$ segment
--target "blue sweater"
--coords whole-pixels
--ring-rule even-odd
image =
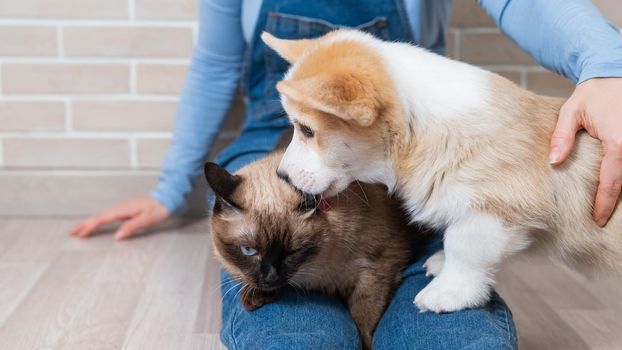
[[[170,148],[164,163],[159,183],[151,195],[173,213],[179,212],[185,205],[185,197],[192,189],[194,178],[202,172],[202,165],[217,135],[235,94],[239,78],[245,48],[252,36],[262,0],[200,0],[200,26],[198,43],[195,49],[178,109]],[[578,83],[594,77],[622,77],[622,36],[588,0],[478,0],[480,4],[495,21],[501,30],[545,67]],[[416,40],[422,47],[430,47],[442,37],[449,21],[451,0],[405,0],[411,27]]]

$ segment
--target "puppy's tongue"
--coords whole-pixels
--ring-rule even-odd
[[[322,198],[319,203],[318,206],[319,210],[323,212],[327,212],[331,210],[332,209],[329,199]]]

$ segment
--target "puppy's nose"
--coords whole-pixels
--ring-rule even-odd
[[[278,170],[276,171],[277,177],[278,177],[283,180],[289,184],[291,184],[290,178],[289,178],[288,174],[282,171]]]

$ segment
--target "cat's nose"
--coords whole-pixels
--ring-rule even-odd
[[[276,269],[272,266],[271,265],[267,272],[264,276],[264,281],[269,284],[277,282],[279,278],[279,275]]]

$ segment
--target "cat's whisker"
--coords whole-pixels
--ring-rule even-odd
[[[288,282],[297,292],[301,291],[305,294],[303,295],[308,295],[309,291],[304,285],[302,281],[298,281],[294,278],[290,278]],[[310,273],[306,272],[303,271],[301,275],[298,276],[305,276],[314,277],[314,275]],[[298,271],[297,273],[293,276],[298,275]]]
[[[221,281],[219,285],[213,287],[209,293],[209,298],[212,298],[216,292],[220,290],[224,287],[233,283],[239,282],[238,280],[234,279],[228,279],[230,280]]]
[[[363,187],[359,181],[357,180],[355,180],[355,181],[361,190],[362,193],[365,198],[365,202],[369,208],[369,200]]]
[[[255,296],[256,291],[257,293],[257,289],[253,287],[253,288],[250,289],[251,295],[254,299]]]
[[[236,284],[230,288],[222,295],[221,300],[222,301],[224,301],[224,299],[228,293],[237,287],[243,284],[244,284],[244,282],[240,282]]]
[[[363,187],[358,180],[355,180],[355,181],[361,190],[362,194],[363,194],[364,198],[359,195],[356,191],[351,189],[349,185],[346,189],[349,193],[351,193],[364,203],[369,207],[370,206],[368,197],[367,196],[363,188]]]
[[[243,280],[234,278],[233,278],[223,281],[220,283],[220,287],[225,287],[223,286],[230,285],[236,283],[243,282]]]
[[[368,207],[369,205],[370,204],[357,193],[353,190],[348,187],[347,186],[346,190],[351,193],[364,203],[366,203]]]
[[[240,280],[234,279],[230,279],[222,281],[221,280],[220,287],[222,287],[229,284],[233,283],[240,282]]]
[[[306,287],[305,289],[304,286],[298,282],[295,283],[295,284],[298,289],[304,291],[306,291]]]
[[[317,210],[319,206],[323,199],[323,194],[320,194],[319,197],[319,201],[317,200],[317,196],[314,196],[315,205],[314,210]]]
[[[302,291],[305,296],[307,296],[309,295],[309,291],[306,287],[305,289],[304,286],[298,282],[291,281],[294,282],[296,286],[295,290],[300,291]]]
[[[248,284],[245,284],[244,286],[237,291],[233,298],[233,299],[237,299],[237,298],[246,287],[248,287]]]
[[[288,283],[288,285],[290,285],[295,292],[296,294],[296,298],[299,298],[300,296],[300,291],[304,288],[302,288],[293,281],[290,280]]]
[[[237,282],[243,282],[242,276],[235,274],[231,274],[233,275],[228,275],[223,279],[221,279],[221,285],[224,285]]]
[[[239,281],[233,280],[223,280],[225,281],[220,281],[220,282],[217,286],[213,286],[210,292],[211,294],[209,295],[213,295],[217,290],[221,289],[227,285]]]

